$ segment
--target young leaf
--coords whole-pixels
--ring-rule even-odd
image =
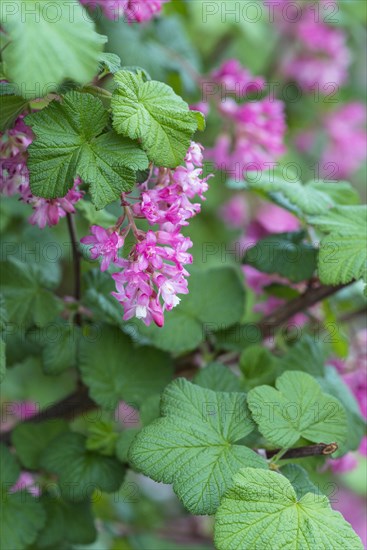
[[[174,381],[166,388],[162,396],[161,407],[162,417],[145,427],[135,438],[130,448],[129,458],[133,466],[156,481],[173,484],[173,489],[189,511],[194,514],[213,514],[219,505],[220,499],[231,482],[232,475],[244,464],[260,468],[267,468],[266,462],[252,450],[236,443],[255,428],[249,417],[244,394],[217,392],[202,388],[181,378]]]
[[[313,442],[336,442],[340,445],[344,443],[347,433],[347,420],[345,410],[339,401],[330,395],[323,393],[318,382],[311,376],[300,371],[284,372],[275,382],[276,389],[269,386],[259,386],[248,393],[248,404],[254,419],[257,423],[260,431],[268,441],[275,445],[283,447],[291,447],[302,437]]]
[[[234,477],[234,485],[223,499],[216,515],[215,530],[215,541],[217,550],[261,550],[265,548],[295,550],[314,548],[333,550],[348,548],[355,550],[363,550],[363,545],[349,523],[345,521],[340,513],[332,510],[327,497],[308,493],[298,500],[296,493],[291,484],[285,477],[275,472],[243,467]]]
[[[82,84],[89,82],[97,72],[98,62],[105,38],[95,32],[93,23],[82,6],[75,0],[57,4],[57,17],[49,12],[46,0],[13,0],[13,11],[6,13],[4,9],[3,25],[11,40],[3,52],[6,77],[16,84],[20,94],[29,99],[43,96],[57,89],[58,85],[65,79],[71,79]]]
[[[305,233],[302,231],[297,232],[274,234],[258,241],[256,245],[248,249],[243,259],[243,263],[251,266],[262,272],[271,274],[275,273],[296,283],[311,278],[317,266],[317,250],[311,245],[304,242]]]
[[[104,408],[114,409],[120,400],[128,401],[138,406],[150,395],[161,391],[170,380],[172,376],[172,368],[169,356],[161,351],[148,347],[135,347],[129,337],[117,328],[105,327],[98,332],[98,339],[94,341],[82,340],[80,347],[80,367],[83,381],[90,389],[91,397]]]
[[[137,144],[110,131],[105,134],[101,134],[108,122],[108,114],[100,100],[90,95],[73,91],[64,95],[62,103],[53,100],[43,111],[26,116],[26,122],[31,126],[36,138],[28,148],[29,155],[28,164],[32,192],[37,196],[48,198],[63,197],[73,185],[74,177],[79,176],[89,185],[93,202],[98,210],[119,197],[122,192],[130,190],[135,182],[135,171],[147,168],[148,164],[147,157]]]
[[[12,443],[15,447],[20,460],[26,468],[35,470],[39,468],[41,456],[43,452],[48,446],[52,440],[68,430],[68,424],[62,420],[53,420],[36,424],[31,422],[18,424],[12,433]]]
[[[96,452],[86,450],[86,439],[83,435],[76,433],[64,433],[52,441],[41,457],[41,467],[58,475],[61,494],[70,501],[80,501],[89,497],[97,489],[106,492],[113,492],[118,490],[124,478],[125,470],[121,464],[114,458],[103,456]]]
[[[196,117],[189,109],[187,104],[166,84],[153,80],[145,82],[141,73],[135,74],[129,71],[121,71],[116,73],[114,79],[117,86],[113,94],[111,105],[113,114],[113,125],[116,131],[133,139],[140,139],[149,159],[158,165],[173,168],[180,164],[183,160],[190,144],[190,140],[198,125]]]
[[[24,327],[28,327],[34,323],[38,326],[43,327],[53,319],[59,313],[62,308],[61,301],[51,292],[48,289],[51,285],[44,285],[36,266],[25,264],[16,259],[12,259],[5,262],[1,262],[0,269],[2,276],[2,287],[8,314],[9,320],[19,324]]]

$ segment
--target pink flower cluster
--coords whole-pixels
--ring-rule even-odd
[[[290,24],[282,26],[282,32],[288,35],[295,43],[287,49],[287,53],[284,58],[281,67],[282,72],[286,77],[296,81],[303,90],[310,91],[317,89],[320,93],[325,95],[334,91],[333,87],[338,87],[346,81],[348,74],[348,68],[350,64],[350,53],[347,47],[345,34],[342,30],[332,27],[325,23],[322,16],[315,14],[315,4],[307,5],[302,7],[302,16]]]
[[[135,316],[149,326],[152,321],[161,327],[164,323],[164,311],[173,309],[181,300],[176,294],[188,294],[187,278],[189,274],[184,266],[192,263],[192,257],[187,251],[192,245],[192,241],[181,233],[182,227],[188,225],[188,220],[200,212],[200,204],[191,202],[197,195],[203,199],[208,187],[207,178],[202,177],[202,168],[203,158],[201,146],[192,142],[185,159],[185,166],[180,166],[173,171],[163,168],[156,169],[154,177],[140,186],[141,195],[138,202],[132,206],[127,202],[123,202],[129,222],[128,226],[120,231],[118,226],[105,230],[97,226],[92,227],[93,236],[82,238],[82,243],[94,245],[91,250],[93,258],[102,257],[101,270],[106,270],[112,261],[123,270],[113,274],[117,291],[112,294],[124,306],[124,319],[128,320]],[[127,259],[118,257],[118,251],[123,245],[125,236],[132,229],[137,240]],[[157,230],[140,231],[135,225],[134,218],[143,218],[152,226],[158,226]],[[153,183],[154,187],[149,187],[148,183]]]
[[[358,169],[365,160],[367,155],[367,134],[365,128],[366,118],[366,108],[364,104],[356,102],[351,102],[343,105],[326,116],[322,123],[325,134],[326,147],[324,149],[321,156],[321,175],[326,178],[333,179],[342,179],[351,177]],[[296,144],[302,152],[311,151],[316,140],[319,129],[302,132],[297,136]]]
[[[283,140],[286,128],[283,102],[271,97],[239,103],[232,97],[225,97],[225,91],[232,92],[237,89],[236,98],[240,100],[246,98],[246,94],[263,90],[265,84],[263,78],[259,77],[255,78],[235,60],[229,60],[212,74],[213,81],[220,84],[220,96],[216,103],[218,111],[224,119],[225,131],[220,134],[213,148],[207,152],[207,157],[214,161],[217,168],[223,170],[237,178],[242,178],[246,171],[266,168],[285,152]]]
[[[344,381],[353,394],[359,405],[360,412],[367,421],[367,329],[361,329],[351,341],[350,354],[348,358],[344,361],[337,359],[330,361],[337,369],[342,376]],[[358,461],[354,453],[348,453],[339,459],[333,460],[329,460],[328,463],[334,473],[343,473],[352,470],[358,465]],[[362,455],[367,456],[367,437],[365,436],[362,440],[361,444],[358,450]]]
[[[81,3],[94,10],[98,7],[102,10],[103,14],[108,18],[112,20],[116,20],[123,17],[127,22],[132,23],[136,22],[140,23],[148,21],[161,11],[163,4],[169,0],[80,0]]]
[[[27,149],[33,139],[33,135],[31,129],[24,124],[22,117],[17,119],[13,128],[5,132],[1,138],[0,147],[0,167],[1,171],[0,180],[0,191],[7,196],[11,196],[19,193],[21,201],[31,205],[33,209],[33,213],[29,219],[30,224],[37,225],[42,229],[47,225],[51,226],[57,224],[60,218],[65,217],[67,213],[75,213],[74,205],[84,194],[77,188],[81,181],[77,178],[74,182],[74,187],[62,198],[50,199],[46,199],[34,196],[30,190],[29,181],[29,176],[26,164],[27,158]]]

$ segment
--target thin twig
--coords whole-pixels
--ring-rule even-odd
[[[330,455],[335,452],[338,448],[338,444],[335,442],[327,443],[329,444],[324,443],[289,449],[281,456],[282,459],[305,458],[303,457],[326,455]],[[267,450],[266,454],[268,458],[272,458],[282,451],[281,449]]]

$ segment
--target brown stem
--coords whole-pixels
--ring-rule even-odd
[[[88,388],[81,384],[75,392],[67,396],[61,400],[46,408],[34,416],[23,421],[22,423],[37,423],[49,420],[58,419],[66,419],[71,420],[84,413],[97,408],[96,403],[88,396]],[[11,443],[11,430],[0,434],[0,442],[4,443],[8,445]]]
[[[258,327],[263,337],[271,335],[272,331],[286,322],[299,312],[302,312],[314,305],[320,301],[329,297],[348,285],[341,285],[333,286],[321,285],[317,287],[309,289],[302,295],[286,303],[268,316],[262,319],[258,325]]]
[[[283,459],[287,459],[302,458],[312,456],[326,455],[330,455],[335,452],[338,448],[337,442],[327,443],[323,443],[290,449],[283,454],[281,458]],[[274,456],[282,450],[280,449],[266,451],[267,457],[270,458]]]

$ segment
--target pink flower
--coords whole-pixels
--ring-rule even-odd
[[[367,523],[366,519],[367,515],[367,505],[366,500],[364,497],[357,495],[352,491],[339,487],[331,501],[332,508],[340,512],[343,516],[351,525],[361,539],[365,549],[367,546]]]
[[[283,102],[266,97],[260,101],[246,103],[242,105],[238,105],[234,102],[224,104],[225,108],[222,112],[226,118],[232,121],[233,127],[233,135],[226,133],[220,135],[213,149],[208,151],[208,157],[213,160],[218,168],[242,178],[248,170],[265,169],[285,152],[283,140],[286,128]]]
[[[91,228],[91,232],[93,236],[86,236],[81,239],[82,244],[93,245],[90,251],[92,259],[94,260],[101,256],[102,258],[101,271],[106,271],[109,267],[111,262],[118,262],[118,251],[124,244],[124,238],[116,231],[107,230],[97,225],[93,225]]]
[[[358,466],[358,462],[354,454],[350,452],[340,458],[334,459],[328,459],[327,464],[335,474],[339,474],[348,472],[353,470]]]
[[[141,23],[142,22],[148,21],[161,11],[163,3],[167,2],[169,0],[80,0],[80,2],[93,10],[99,6],[106,17],[112,20],[116,20],[123,17],[130,23],[137,22]]]
[[[248,206],[243,195],[241,194],[236,194],[227,202],[220,208],[219,213],[222,220],[231,228],[238,229],[243,228],[248,219]]]
[[[16,194],[21,186],[28,183],[28,172],[26,164],[27,156],[27,149],[33,139],[33,134],[30,128],[23,123],[23,115],[16,120],[13,128],[5,131],[2,135],[0,141],[0,192],[8,196]]]
[[[200,211],[200,204],[189,201],[197,195],[204,199],[203,194],[208,188],[207,181],[210,176],[202,178],[202,146],[192,142],[185,158],[185,166],[180,166],[174,170],[160,169],[156,170],[154,178],[155,187],[150,188],[143,183],[140,201],[132,207],[126,205],[135,216],[144,217],[151,226],[158,225],[157,231],[151,229],[144,233],[134,228],[137,242],[131,251],[128,258],[119,262],[122,271],[113,275],[116,285],[116,292],[111,293],[124,307],[124,319],[128,320],[135,316],[147,325],[154,321],[160,328],[164,323],[164,310],[170,311],[179,304],[180,300],[177,294],[188,294],[187,273],[185,266],[192,263],[192,256],[187,251],[192,245],[192,241],[181,233],[182,227],[188,224],[188,220]]]
[[[67,213],[75,213],[74,204],[82,198],[83,192],[79,191],[78,186],[80,182],[79,178],[76,178],[74,182],[74,187],[70,190],[68,192],[65,197],[54,199],[46,199],[34,196],[31,192],[29,186],[25,185],[21,187],[21,196],[23,201],[33,206],[33,213],[29,219],[29,222],[34,225],[38,225],[41,230],[47,225],[50,226],[57,225],[60,218],[65,217]]]
[[[40,496],[41,493],[39,485],[35,484],[34,476],[28,472],[22,471],[17,481],[10,490],[11,493],[20,492],[25,490],[29,493],[36,497]]]
[[[346,39],[343,31],[327,25],[320,19],[315,18],[315,13],[313,9],[308,7],[302,10],[302,17],[287,29],[296,41],[295,46],[288,48],[288,52],[282,63],[282,71],[285,76],[296,81],[302,89],[309,91],[316,90],[324,95],[330,93],[330,85],[340,86],[346,81],[348,74],[347,70],[350,63],[350,54],[346,44]]]
[[[333,178],[341,179],[350,177],[360,166],[366,158],[367,154],[367,134],[365,130],[366,116],[366,107],[361,103],[350,103],[344,105],[340,108],[332,113],[326,118],[325,123],[326,132],[328,137],[328,143],[322,157],[322,161],[323,175],[327,174],[331,165],[335,167]]]
[[[240,99],[251,93],[262,91],[265,85],[265,80],[261,77],[255,77],[244,67],[240,63],[237,59],[229,59],[223,63],[219,69],[217,69],[210,74],[213,80],[223,86],[223,92],[226,96],[229,93],[236,93],[237,99]]]

